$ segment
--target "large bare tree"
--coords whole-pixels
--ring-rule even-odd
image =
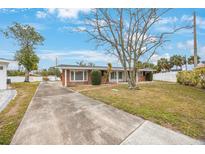
[[[91,13],[87,16],[85,21],[86,25],[86,30],[83,30],[91,36],[91,40],[95,40],[97,42],[97,46],[106,46],[107,53],[115,55],[119,60],[124,69],[125,74],[128,81],[129,88],[138,88],[138,77],[137,75],[138,71],[137,64],[142,55],[148,62],[156,51],[163,43],[167,41],[166,36],[175,32],[185,27],[176,27],[171,31],[160,33],[153,32],[153,28],[156,23],[160,22],[161,18],[169,9],[125,9],[121,8],[119,9],[93,9]]]

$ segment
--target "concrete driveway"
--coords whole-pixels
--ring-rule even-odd
[[[81,94],[72,91],[67,88],[61,87],[59,83],[51,82],[46,83],[41,83],[37,91],[37,92],[29,106],[23,119],[12,140],[11,144],[203,144],[203,143],[181,134],[162,127],[117,109],[95,100],[89,98]]]

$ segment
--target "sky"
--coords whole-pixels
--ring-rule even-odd
[[[95,42],[89,40],[88,34],[76,31],[76,28],[81,29],[85,28],[83,20],[84,14],[89,16],[91,9],[17,9],[10,9],[0,9],[0,29],[4,30],[15,22],[18,22],[22,24],[28,24],[35,27],[38,32],[45,38],[43,45],[36,48],[36,52],[40,59],[39,69],[48,68],[55,65],[55,59],[57,58],[59,64],[74,64],[82,60],[94,63],[97,65],[106,66],[109,61],[115,66],[120,66],[119,61],[115,57],[106,54],[104,47],[97,48]],[[162,20],[153,27],[153,31],[159,33],[171,30],[174,26],[181,25],[185,25],[192,22],[192,17],[193,11],[196,11],[197,17],[197,31],[198,53],[202,60],[205,60],[205,9],[172,9],[162,17]],[[155,53],[151,59],[151,62],[156,64],[157,60],[163,57],[168,58],[175,54],[185,55],[188,57],[193,54],[193,36],[192,29],[188,30],[182,30],[176,33],[169,38],[170,41],[165,44]],[[6,39],[0,32],[0,58],[14,59],[14,54],[19,48],[19,47],[16,41],[11,39]]]

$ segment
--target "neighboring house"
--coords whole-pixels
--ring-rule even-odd
[[[7,69],[10,61],[5,59],[0,58],[0,90],[8,89],[7,88]]]
[[[199,64],[198,64],[196,68],[205,68],[205,63],[201,63]]]
[[[13,71],[23,71],[24,70],[23,66],[21,66],[17,63],[19,62],[14,60],[9,62],[8,70]]]
[[[109,77],[107,81],[106,79],[107,71],[107,67],[99,66],[95,66],[91,67],[87,66],[67,65],[58,65],[57,68],[58,68],[62,71],[62,75],[61,78],[63,86],[66,86],[78,84],[91,84],[91,73],[93,70],[97,70],[101,71],[102,75],[102,78],[101,83],[111,83],[126,82],[127,80],[126,78],[122,67],[112,67],[112,71],[109,75]],[[147,77],[148,74],[153,72],[154,70],[147,68],[145,69],[140,69],[138,75],[138,81],[146,81]]]

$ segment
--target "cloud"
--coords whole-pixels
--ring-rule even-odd
[[[184,42],[181,42],[177,43],[177,48],[180,50],[186,50],[190,51],[190,53],[192,56],[194,52],[193,45],[194,47],[193,43],[194,44],[193,40],[188,40]],[[203,59],[205,59],[205,46],[200,46],[198,43],[198,48],[197,52],[198,50],[198,55]]]
[[[64,26],[57,29],[62,32],[68,31],[69,32],[81,32],[87,29],[85,28],[87,27],[82,26],[78,26],[74,27],[70,26]]]
[[[170,54],[168,53],[167,53],[160,55],[156,53],[156,54],[153,55],[150,60],[152,63],[156,65],[158,60],[162,58],[170,59],[168,58],[170,58]]]
[[[205,61],[205,46],[201,46],[200,48],[199,46],[198,55],[200,56],[202,61]]]
[[[171,26],[165,25],[160,25],[162,26],[158,25],[156,27],[155,25],[155,30],[159,32],[168,32],[173,31],[173,28]]]
[[[33,27],[37,30],[42,30],[46,29],[46,26],[42,24],[29,22],[27,23],[22,23],[25,24],[29,25]]]
[[[174,28],[178,27],[187,26],[185,25],[189,26],[193,25],[193,17],[194,16],[185,14],[180,17],[162,17],[156,24],[154,28],[157,32],[162,32],[173,31]],[[202,16],[197,16],[196,19],[197,28],[201,29],[205,29],[205,18],[201,17]],[[183,29],[181,30],[175,33],[180,34],[191,34],[193,30],[191,29]],[[201,32],[198,33],[201,34]]]
[[[41,17],[43,16],[44,18],[50,15],[53,15],[62,20],[65,19],[76,19],[78,18],[80,13],[84,13],[85,14],[90,12],[91,10],[92,9],[84,8],[78,8],[66,9],[60,8],[62,9],[47,9],[44,11],[38,11],[36,15],[37,17]]]
[[[85,13],[87,13],[91,10],[89,9],[57,9],[57,11],[58,15],[56,15],[60,18],[77,18],[80,12]]]
[[[54,61],[56,58],[57,57],[62,60],[73,60],[78,61],[87,59],[86,60],[86,61],[95,63],[98,62],[102,62],[106,64],[109,62],[114,63],[116,63],[118,61],[116,57],[111,55],[108,55],[100,51],[87,50],[73,51],[59,51],[45,50],[41,52],[43,53],[39,53],[38,56],[39,56],[41,60],[50,60]]]
[[[20,8],[22,9],[17,8],[13,9],[15,8],[0,8],[0,13],[13,13],[24,12],[30,9],[28,8],[22,8],[24,9]]]
[[[181,50],[191,50],[192,52],[193,48],[193,40],[188,40],[184,42],[181,42],[177,43],[177,48]]]
[[[178,22],[179,19],[176,17],[165,17],[161,18],[158,22],[158,24],[162,25],[165,24],[175,23]]]
[[[38,18],[46,18],[47,17],[47,13],[42,11],[37,11],[36,16]]]
[[[200,27],[198,28],[205,29],[205,18],[199,17],[201,16],[196,16],[196,25]],[[193,22],[193,16],[188,15],[184,15],[182,16],[180,21],[183,22]]]

